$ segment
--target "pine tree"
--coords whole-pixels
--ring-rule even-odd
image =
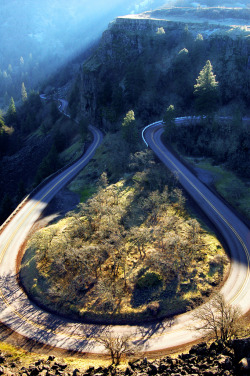
[[[21,88],[22,103],[23,102],[24,104],[27,100],[28,96],[27,97],[27,92],[23,81]]]
[[[0,135],[2,133],[5,126],[4,120],[0,112]]]
[[[126,115],[122,124],[122,134],[124,139],[128,142],[132,144],[135,144],[137,141],[137,129],[134,112],[133,110],[130,110]]]
[[[164,125],[164,131],[169,141],[171,141],[173,136],[175,132],[176,125],[175,124],[175,109],[173,105],[170,105],[167,109],[163,118]]]
[[[7,125],[15,125],[17,121],[17,117],[15,103],[13,97],[11,97],[11,98],[8,110],[6,115],[6,119]]]
[[[210,61],[208,60],[202,70],[201,70],[197,79],[197,83],[194,87],[194,93],[196,97],[195,103],[197,112],[203,115],[208,115],[213,113],[217,108],[219,99],[218,90],[218,83],[216,80],[216,76],[214,75],[212,65]]]

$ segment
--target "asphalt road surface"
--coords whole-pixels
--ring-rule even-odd
[[[227,301],[232,304],[236,304],[241,308],[244,313],[250,310],[250,270],[249,265],[250,259],[249,255],[250,245],[250,231],[248,227],[215,195],[187,168],[164,146],[161,140],[161,136],[163,132],[161,122],[148,127],[144,133],[144,139],[149,146],[166,166],[169,169],[176,175],[180,183],[196,202],[203,211],[213,223],[226,242],[230,253],[231,263],[232,261],[230,275],[221,292],[223,293]]]
[[[106,326],[85,324],[63,319],[53,314],[44,311],[31,302],[17,283],[16,274],[16,258],[21,245],[27,236],[29,231],[53,196],[90,160],[102,139],[100,132],[92,127],[92,131],[94,135],[94,141],[82,159],[58,175],[40,190],[32,199],[27,202],[8,224],[0,235],[0,320],[15,331],[27,337],[50,345],[72,350],[97,353],[103,352],[103,347],[95,341],[94,337],[103,333],[107,330]],[[222,289],[227,300],[240,306],[245,313],[250,307],[249,243],[250,239],[249,229],[187,169],[165,148],[161,141],[161,127],[155,125],[147,128],[144,134],[145,139],[154,152],[159,156],[163,163],[177,174],[180,182],[214,223],[225,239],[231,252],[232,264],[230,275]],[[153,351],[181,345],[198,339],[198,335],[194,328],[194,323],[192,311],[177,317],[173,320],[165,320],[158,323],[135,326],[113,326],[111,330],[116,334],[130,334],[136,344],[143,350]]]

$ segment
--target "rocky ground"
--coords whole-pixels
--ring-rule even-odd
[[[241,375],[250,375],[250,345],[250,339],[246,340],[238,340],[226,346],[219,342],[213,342],[209,347],[206,342],[193,346],[188,353],[180,354],[176,357],[167,356],[153,361],[146,358],[142,359],[135,359],[128,362],[127,366],[121,368],[112,366],[95,368],[90,366],[87,370],[82,370],[74,369],[64,361],[60,361],[51,355],[46,359],[39,359],[25,368],[19,360],[14,362],[9,358],[8,354],[0,354],[0,375],[45,376],[59,375],[66,376],[103,376],[115,375],[128,376],[155,376],[159,375],[174,376],[189,375],[196,376],[200,375],[209,376],[222,375],[220,376]],[[246,357],[243,360],[239,361],[242,357]]]

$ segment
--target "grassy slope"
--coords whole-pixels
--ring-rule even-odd
[[[232,205],[235,209],[243,214],[246,218],[250,219],[250,183],[240,178],[235,174],[231,171],[227,170],[223,165],[214,166],[211,160],[204,158],[200,159],[183,156],[186,160],[194,166],[207,172],[210,174],[213,180],[213,185],[221,196]]]

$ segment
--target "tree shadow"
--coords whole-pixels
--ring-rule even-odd
[[[93,338],[103,333],[106,329],[106,325],[93,325],[80,323],[76,321],[64,319],[54,314],[46,312],[29,300],[25,293],[19,286],[17,280],[17,275],[4,275],[0,277],[0,318],[3,324],[12,330],[22,335],[27,337],[27,341],[33,340],[35,345],[38,342],[52,346],[65,348],[69,348],[75,351],[91,351],[94,343]],[[6,331],[5,339],[11,335],[12,331]],[[2,326],[0,329],[0,333],[4,331],[6,327]]]
[[[154,286],[150,288],[139,288],[135,286],[131,300],[131,306],[135,308],[141,307],[140,306],[151,302],[155,300],[159,300],[161,306],[161,303],[166,299],[170,299],[176,296],[178,284],[178,278],[176,277],[169,283],[164,286],[161,284],[157,286]]]
[[[176,320],[174,315],[173,317],[166,318],[162,320],[157,320],[157,322],[154,322],[149,324],[139,325],[141,326],[137,328],[137,333],[136,333],[139,338],[140,339],[135,340],[134,343],[136,346],[141,347],[143,346],[146,350],[148,345],[147,344],[148,340],[155,336],[155,335],[159,336],[165,332],[165,331],[173,326]]]

